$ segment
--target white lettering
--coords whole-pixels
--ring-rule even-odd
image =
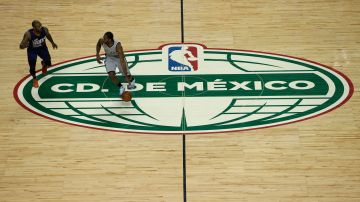
[[[289,82],[289,87],[293,89],[300,90],[305,90],[313,88],[316,85],[312,82],[303,80],[298,80],[300,81],[294,81],[290,83]],[[305,84],[305,86],[300,86],[297,84]]]
[[[196,88],[197,91],[202,91],[204,90],[203,83],[204,82],[196,82],[190,85],[184,82],[179,82],[178,85],[178,91],[184,91],[186,86],[187,89],[191,89]]]
[[[266,83],[265,82],[265,86],[267,89],[274,90],[284,90],[288,88],[284,86],[274,86],[274,84],[286,84],[286,82],[284,81],[270,81]]]
[[[96,91],[100,89],[100,86],[96,84],[88,83],[80,83],[78,84],[77,85],[76,92],[92,92]]]
[[[149,91],[166,91],[165,87],[166,83],[164,82],[159,82],[157,83],[147,83],[146,86],[146,90]]]
[[[231,81],[229,82],[235,86],[229,90],[236,90],[241,89],[246,90],[250,90],[252,89],[246,86],[250,83],[250,81],[246,81],[239,83],[235,81]]]
[[[263,86],[261,82],[262,81],[256,81],[255,80],[254,85],[255,90],[263,90]]]
[[[223,79],[217,79],[213,82],[208,82],[207,85],[207,89],[210,90],[227,90],[226,86],[226,82],[224,81],[220,81]]]
[[[55,92],[64,93],[72,92],[73,90],[69,88],[65,89],[62,87],[70,87],[74,86],[73,84],[65,83],[61,84],[57,84],[51,87],[51,90]],[[61,89],[62,88],[64,89]]]
[[[190,71],[191,69],[187,66],[172,66],[170,67],[171,71]]]

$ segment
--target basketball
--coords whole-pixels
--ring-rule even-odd
[[[121,97],[123,101],[127,102],[131,100],[132,99],[132,95],[131,92],[127,91],[125,91],[122,95]]]

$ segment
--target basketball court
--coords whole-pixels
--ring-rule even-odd
[[[240,1],[171,0],[67,1],[17,1],[0,2],[2,23],[0,58],[2,84],[1,88],[0,173],[0,201],[205,201],[360,201],[360,99],[358,95],[360,56],[360,3],[354,0],[338,1]],[[256,106],[267,106],[268,112],[273,109],[269,101],[260,99],[251,100],[252,93],[272,91],[278,94],[268,96],[286,96],[279,90],[286,89],[317,93],[327,90],[325,83],[319,87],[309,81],[317,76],[327,81],[338,76],[338,81],[332,80],[335,94],[339,95],[328,108],[297,117],[295,108],[299,106],[316,108],[314,102],[292,99],[297,106],[273,105],[285,107],[280,119],[273,114],[261,113],[270,120],[281,120],[257,125],[244,125],[244,120],[260,110]],[[116,89],[107,78],[105,67],[96,64],[94,59],[96,43],[107,31],[111,31],[124,48],[128,62],[140,88],[132,92],[133,100],[124,104],[116,96]],[[30,87],[26,50],[20,50],[19,45],[25,31],[31,28],[31,21],[39,19],[49,30],[59,49],[53,50],[47,41],[53,64],[46,76],[39,71],[40,87],[38,91]],[[305,74],[318,69],[328,71],[325,76],[319,73],[305,77],[283,74],[267,77],[266,69],[276,71],[285,65],[288,71]],[[232,107],[249,111],[240,118],[222,120],[223,128],[213,124],[225,114],[236,117],[238,113]],[[188,53],[186,64],[172,55],[181,50]],[[235,89],[243,92],[237,100],[224,103],[226,97],[233,96]],[[245,80],[236,80],[237,72],[256,75]],[[100,115],[86,116],[94,112],[114,115],[110,118]],[[213,93],[225,88],[224,80],[229,88],[222,95]],[[173,84],[178,91],[165,89],[165,83]],[[46,106],[52,110],[44,111],[33,106]],[[152,127],[160,120],[164,121],[162,127]],[[114,117],[122,124],[110,125]],[[222,65],[234,68],[222,70]],[[141,115],[141,119],[131,120],[137,115]],[[81,69],[83,77],[76,77]],[[284,116],[295,117],[284,121]],[[38,57],[37,70],[41,69]],[[185,94],[192,91],[197,89],[197,93]],[[209,63],[213,69],[205,69]],[[28,105],[32,100],[38,104]],[[159,111],[164,115],[155,116]],[[306,93],[300,96],[313,96]],[[165,73],[161,68],[165,64]]]

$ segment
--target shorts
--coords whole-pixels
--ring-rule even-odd
[[[123,71],[120,65],[120,59],[116,57],[106,57],[105,60],[105,67],[107,72],[111,72],[112,71],[116,72],[117,67],[119,70],[119,72],[123,73]],[[127,62],[125,58],[126,69],[127,68],[128,68]]]
[[[28,48],[27,50],[28,60],[29,64],[33,64],[32,63],[36,64],[37,56],[38,56],[43,60],[46,62],[51,61],[51,58],[47,47],[45,45],[44,47],[36,48]]]

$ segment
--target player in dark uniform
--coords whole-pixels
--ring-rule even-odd
[[[27,48],[28,61],[30,69],[30,73],[33,78],[33,87],[38,88],[38,80],[37,82],[35,67],[36,67],[37,55],[43,60],[41,61],[42,67],[42,73],[45,74],[47,73],[47,67],[51,66],[51,58],[45,41],[46,37],[51,43],[53,48],[57,50],[57,46],[53,40],[47,28],[42,26],[39,20],[35,20],[31,23],[33,28],[25,32],[23,39],[20,44],[20,49],[24,49]]]

